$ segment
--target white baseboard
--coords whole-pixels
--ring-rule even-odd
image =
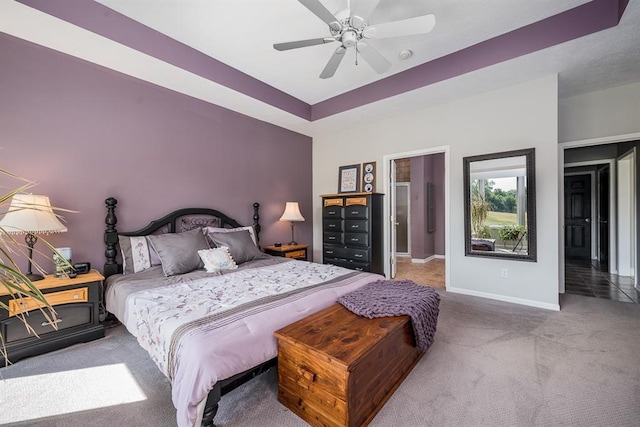
[[[445,256],[443,255],[436,254],[424,259],[416,259],[412,258],[411,261],[413,263],[423,264],[428,262],[434,259],[445,259]]]
[[[537,301],[512,297],[489,293],[453,287],[447,287],[445,291],[461,294],[473,296],[495,300],[544,309],[555,311],[560,311],[560,307],[559,304],[555,304],[545,303]]]

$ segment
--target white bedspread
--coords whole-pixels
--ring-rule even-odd
[[[150,355],[161,370],[172,382],[173,402],[177,409],[177,420],[180,427],[196,425],[200,418],[198,404],[202,410],[208,394],[216,382],[252,368],[277,356],[277,344],[273,334],[278,329],[331,305],[341,296],[381,277],[370,273],[359,273],[339,267],[300,261],[290,261],[254,268],[246,268],[229,274],[184,280],[170,280],[168,284],[158,285],[128,293],[124,301],[124,312],[119,314],[120,319]],[[106,295],[118,292],[111,287]]]

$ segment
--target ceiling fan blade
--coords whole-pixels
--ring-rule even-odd
[[[359,42],[357,45],[357,49],[362,57],[376,72],[380,74],[385,72],[389,70],[392,64],[377,51],[377,50],[363,42]]]
[[[277,51],[282,51],[304,47],[324,44],[336,41],[332,38],[317,38],[315,39],[311,39],[281,43],[277,43],[273,45],[274,49],[279,50]]]
[[[372,28],[376,31],[371,31],[368,38],[374,37],[377,39],[407,36],[428,33],[432,31],[436,22],[434,14],[428,14],[407,19],[373,25]]]
[[[331,57],[320,75],[320,78],[325,79],[333,77],[338,67],[345,56],[346,48],[341,46],[336,49]]]
[[[318,0],[297,0],[319,18],[329,25],[332,28],[338,31],[342,29],[342,25],[330,11]]]
[[[356,16],[362,19],[363,21],[368,22],[369,18],[377,7],[381,0],[356,0],[351,12],[351,16]]]

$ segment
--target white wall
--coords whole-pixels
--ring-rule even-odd
[[[374,160],[378,162],[378,191],[382,191],[382,156],[434,147],[449,146],[450,156],[445,168],[449,178],[450,209],[446,229],[449,237],[446,252],[449,275],[447,282],[447,290],[554,309],[558,309],[558,255],[557,86],[557,75],[552,75],[516,86],[505,88],[368,125],[314,138],[313,148],[314,234],[314,261],[320,261],[322,245],[320,195],[337,192],[338,166]],[[526,148],[536,147],[536,169],[538,237],[538,259],[536,263],[464,256],[462,159],[466,156]],[[502,268],[508,268],[508,278],[501,278]]]
[[[619,135],[630,134],[640,132],[640,83],[635,83],[566,98],[559,101],[559,142],[566,142]]]

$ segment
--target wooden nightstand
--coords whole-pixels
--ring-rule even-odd
[[[58,330],[49,324],[38,308],[38,302],[30,298],[13,299],[4,287],[0,289],[0,301],[9,306],[10,311],[0,310],[0,330],[4,338],[9,359],[12,363],[23,358],[59,349],[76,343],[85,342],[104,337],[104,327],[99,320],[99,308],[101,297],[103,275],[93,270],[86,274],[79,275],[75,278],[58,278],[48,275],[42,280],[33,282],[43,293],[56,312]],[[26,317],[30,326],[35,330],[39,338],[29,333],[17,314],[28,313]],[[0,364],[5,364],[4,358],[0,355]]]
[[[273,245],[264,247],[264,252],[270,255],[292,258],[300,260],[307,260],[307,250],[311,245],[284,245],[277,247]]]

